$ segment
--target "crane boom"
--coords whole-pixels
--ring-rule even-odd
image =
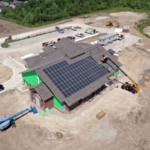
[[[106,62],[108,58],[114,65],[116,65],[119,70],[133,83],[132,87],[136,90],[137,93],[139,91],[140,87],[137,83],[124,72],[118,65],[107,56],[103,55],[103,58],[102,56],[101,61],[105,62],[105,60]],[[125,85],[126,87],[126,84]]]
[[[29,110],[28,108],[24,110],[8,118],[1,120],[0,119],[0,124],[6,121],[12,120],[13,118]]]

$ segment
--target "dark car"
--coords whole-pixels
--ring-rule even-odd
[[[58,32],[63,33],[64,33],[64,30],[62,29],[58,29]]]
[[[67,36],[66,38],[71,40],[75,40],[75,37],[71,36]]]
[[[0,91],[4,90],[4,87],[1,83],[0,86]]]
[[[62,38],[58,38],[57,41],[60,41],[61,39]]]
[[[110,49],[107,51],[112,55],[116,53],[114,50]]]

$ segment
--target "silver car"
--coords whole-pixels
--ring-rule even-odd
[[[84,36],[85,35],[81,33],[77,33],[76,36],[79,37],[83,38]]]
[[[77,28],[73,26],[70,27],[70,28],[75,31],[77,31]]]

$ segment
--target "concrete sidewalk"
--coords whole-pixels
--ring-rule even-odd
[[[22,78],[21,74],[19,74],[20,72],[25,70],[25,68],[21,65],[9,58],[9,56],[8,56],[2,60],[1,61],[6,65],[13,70],[14,74],[14,76],[9,80],[3,84],[5,89],[2,91],[0,93],[4,92],[8,90],[12,89],[18,85],[22,83]]]

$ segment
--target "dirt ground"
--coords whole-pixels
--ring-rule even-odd
[[[107,150],[119,150],[117,149],[126,150],[149,150],[150,146],[150,135],[149,131],[150,125],[150,113],[149,109],[150,103],[150,89],[149,85],[150,81],[150,51],[147,50],[150,46],[149,38],[145,37],[132,27],[132,21],[130,27],[130,33],[142,38],[143,46],[136,47],[134,46],[126,47],[124,51],[119,53],[119,61],[122,65],[122,69],[136,82],[140,85],[140,92],[134,95],[120,88],[121,84],[119,84],[119,88],[116,88],[112,91],[111,91],[102,98],[96,97],[99,101],[83,112],[78,116],[69,120],[67,120],[60,116],[55,114],[44,115],[44,117],[40,117],[31,113],[24,116],[16,121],[17,128],[15,129],[10,128],[5,132],[0,134],[0,150],[14,150],[18,149],[21,150],[30,149],[35,150],[48,149],[63,150],[67,149],[74,150],[98,150],[102,149]],[[6,117],[14,114],[29,107],[31,103],[29,94],[25,94],[21,95],[14,90],[13,90],[0,94],[0,100],[2,105],[0,105],[0,119],[6,114]],[[106,112],[106,116],[101,120],[97,120],[95,116],[102,109]],[[63,138],[58,139],[56,135],[57,131],[63,134]],[[121,24],[121,20],[124,13],[118,13],[118,20]],[[119,81],[124,82],[129,81],[125,76]],[[109,18],[105,18],[103,23],[105,26],[105,22]],[[113,17],[116,17],[116,13],[114,13]],[[102,16],[106,16],[106,14],[102,14]],[[97,15],[97,17],[101,17],[101,15]],[[85,21],[90,21],[90,19]]]
[[[16,53],[14,53],[10,55],[11,57],[12,58],[19,62],[25,66],[26,64],[26,62],[22,59],[21,58],[21,57],[25,56],[18,52]]]
[[[148,34],[149,36],[150,34],[150,26],[146,26],[148,27],[144,28],[144,33]]]
[[[11,78],[13,74],[13,73],[12,69],[11,69],[3,64],[1,62],[0,65],[0,84],[1,84],[5,82]]]

